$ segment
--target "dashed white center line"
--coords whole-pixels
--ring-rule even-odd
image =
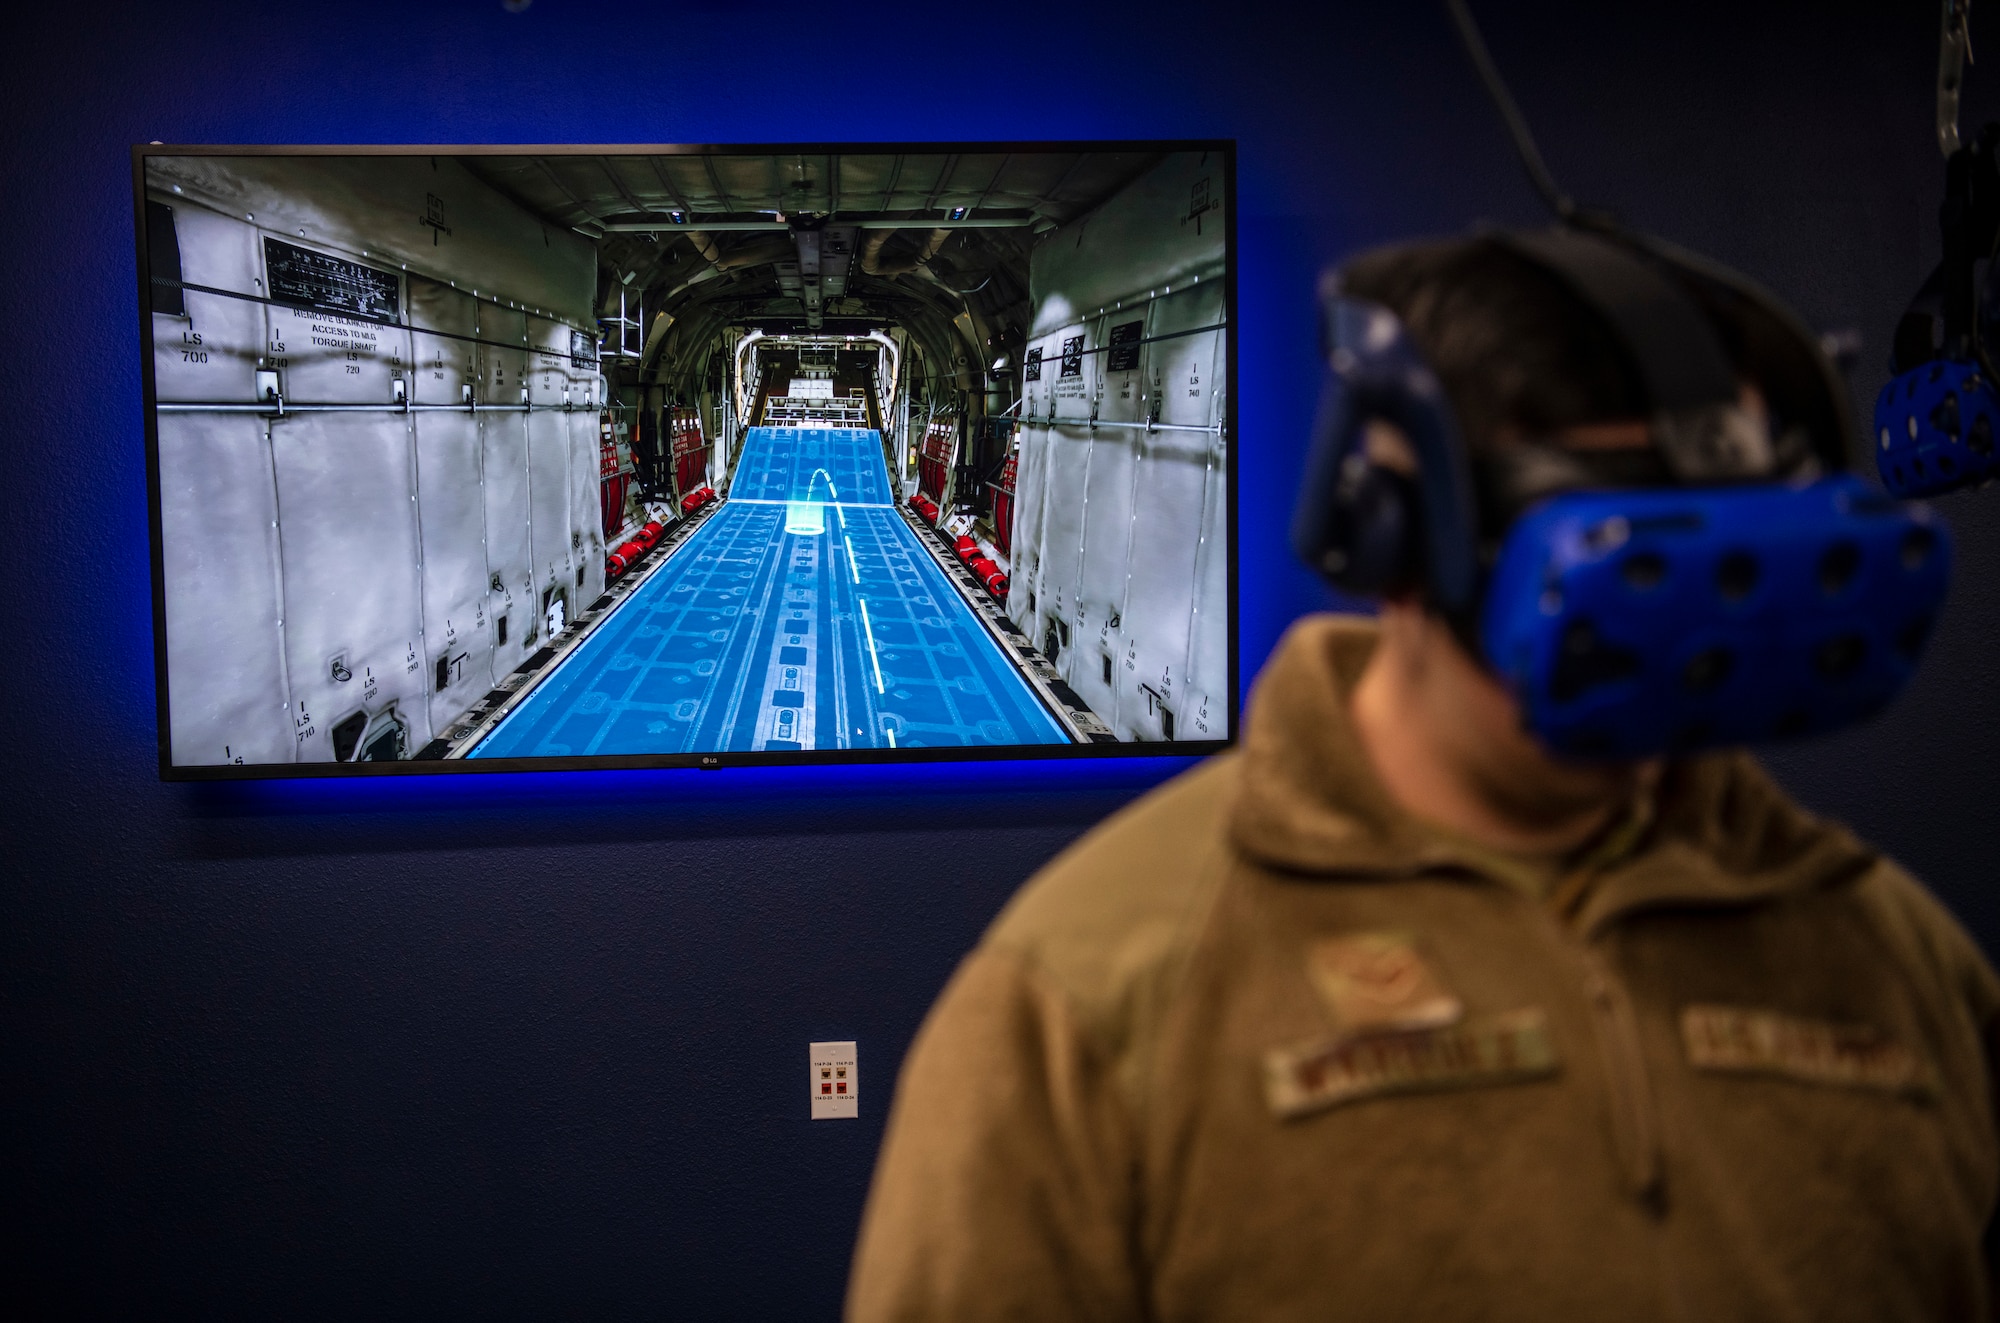
[[[857,598],[859,604],[874,672],[878,693],[885,693],[885,686],[880,668],[878,655],[865,598]]]

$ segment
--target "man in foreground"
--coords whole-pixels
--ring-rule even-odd
[[[2000,984],[1970,940],[1917,883],[1839,827],[1806,815],[1741,752],[1587,762],[1556,758],[1526,729],[1517,702],[1415,579],[1385,587],[1379,619],[1313,617],[1292,629],[1253,687],[1241,750],[1212,759],[1105,823],[1025,886],[952,979],[907,1058],[855,1260],[850,1319],[1854,1319],[1987,1317],[1993,1305],[1983,1245],[2000,1177],[1989,1058],[2000,1022]],[[1344,289],[1393,311],[1438,374],[1474,458],[1505,457],[1533,439],[1620,486],[1660,481],[1649,409],[1590,309],[1506,245],[1474,240],[1389,250],[1349,264]],[[1417,470],[1408,437],[1371,422],[1367,456],[1385,470]],[[1744,410],[1762,420],[1756,379],[1744,376]]]

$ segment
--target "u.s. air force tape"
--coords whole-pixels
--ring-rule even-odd
[[[1271,1049],[1264,1056],[1266,1101],[1279,1117],[1294,1117],[1347,1102],[1386,1094],[1448,1089],[1535,1079],[1554,1075],[1560,1066],[1549,1032],[1545,1012],[1537,1006],[1440,1027],[1399,1032],[1346,1034],[1305,1044]]]
[[[1872,1026],[1795,1017],[1764,1009],[1718,1005],[1690,1005],[1681,1010],[1680,1029],[1689,1064],[1705,1071],[1775,1075],[1811,1083],[1878,1090],[1925,1098],[1935,1092],[1935,1079],[1926,1064],[1908,1048]]]

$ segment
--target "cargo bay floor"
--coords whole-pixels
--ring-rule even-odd
[[[921,545],[894,505],[877,432],[823,428],[752,428],[726,503],[464,756],[476,758],[1066,743],[1071,739]]]

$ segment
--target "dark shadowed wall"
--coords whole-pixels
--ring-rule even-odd
[[[1092,822],[1176,768],[1172,762],[492,777],[362,784],[161,785],[154,773],[154,710],[128,149],[130,142],[601,142],[1234,136],[1241,141],[1241,645],[1250,672],[1291,618],[1328,600],[1285,556],[1280,532],[1316,386],[1310,280],[1317,264],[1365,241],[1538,216],[1496,125],[1433,4],[751,6],[716,0],[653,4],[267,4],[14,7],[0,33],[5,142],[0,302],[8,344],[0,448],[0,691],[8,754],[0,791],[0,1300],[92,1316],[829,1318],[834,1312],[894,1069],[931,996],[1017,882]],[[1934,7],[1914,3],[1625,6],[1530,0],[1485,6],[1493,47],[1571,190],[1762,277],[1820,328],[1857,327],[1867,339],[1856,396],[1873,399],[1894,318],[1935,252]],[[1962,565],[1953,605],[1914,693],[1870,728],[1773,757],[1788,785],[1910,862],[1991,948],[2000,934],[1991,789],[2000,766],[2000,492],[1949,499]],[[868,1090],[860,1123],[807,1123],[799,1079],[809,1039],[856,1037]],[[1968,119],[2000,105],[2000,72],[1974,69]]]

